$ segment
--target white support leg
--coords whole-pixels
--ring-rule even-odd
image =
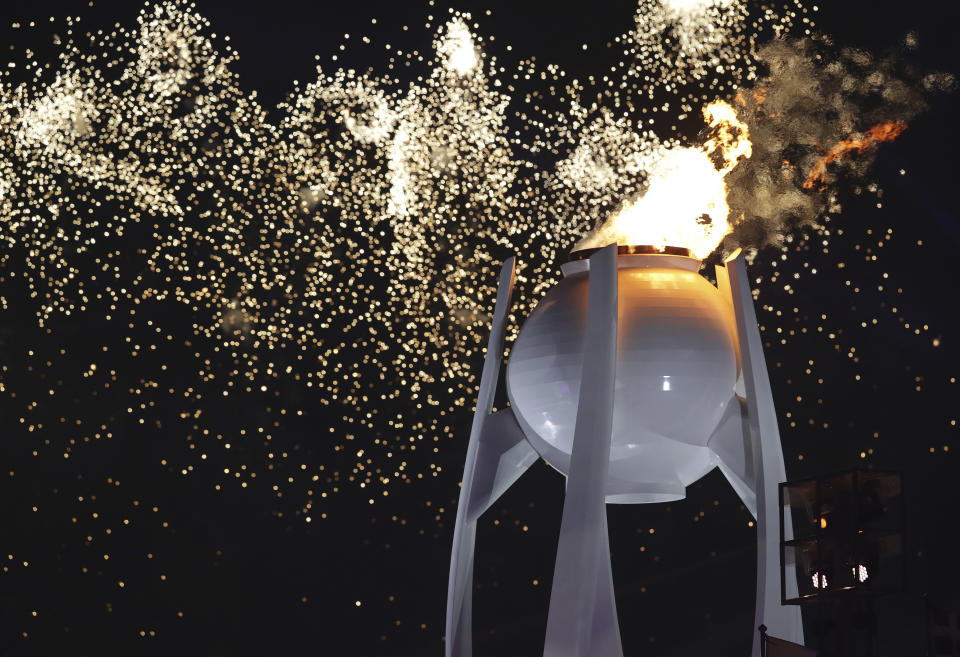
[[[612,431],[617,348],[618,306],[617,247],[613,244],[597,252],[590,259],[587,320],[580,394],[550,602],[544,657],[623,657],[614,598],[607,528],[604,489],[608,471]]]
[[[445,657],[470,657],[472,653],[472,598],[473,570],[477,519],[537,458],[535,451],[528,445],[509,408],[491,415],[502,357],[506,321],[511,299],[515,272],[515,256],[503,263],[489,342],[484,364],[467,452],[457,512],[448,586]]]
[[[778,530],[780,505],[778,484],[786,478],[778,424],[749,282],[742,253],[726,261],[726,267],[736,321],[747,406],[747,427],[750,443],[753,447],[755,480],[758,554],[756,608],[752,657],[760,657],[760,640],[756,628],[765,624],[771,636],[803,644],[802,616],[798,606],[781,604],[780,577],[780,555]]]

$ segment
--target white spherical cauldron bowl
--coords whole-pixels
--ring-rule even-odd
[[[621,247],[618,259],[618,348],[611,457],[606,491],[608,503],[648,503],[683,499],[686,487],[714,468],[718,460],[707,444],[733,397],[738,374],[737,342],[732,308],[715,286],[698,274],[700,262],[690,256],[653,253],[630,254],[643,247]],[[523,325],[510,354],[506,374],[508,398],[518,421],[540,457],[565,475],[568,471],[579,397],[588,294],[589,260],[582,256],[562,266],[564,278],[548,292]]]

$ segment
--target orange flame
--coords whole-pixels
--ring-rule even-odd
[[[759,87],[751,91],[755,108],[758,108],[763,105],[766,100],[767,94],[767,89],[763,87]],[[747,100],[743,92],[743,88],[736,93],[734,100],[737,104],[743,107],[747,107]]]
[[[825,176],[827,167],[832,163],[841,159],[850,154],[860,154],[879,143],[892,141],[908,128],[907,124],[899,121],[888,121],[872,127],[864,133],[859,133],[850,136],[834,145],[828,152],[817,161],[811,169],[806,180],[803,184],[804,189],[812,189],[817,182],[821,185],[820,190],[825,189]]]
[[[626,204],[599,228],[578,243],[575,250],[605,246],[614,242],[621,245],[652,245],[661,249],[666,246],[688,247],[695,257],[702,259],[709,255],[731,230],[725,177],[743,159],[751,157],[752,149],[747,124],[739,119],[734,108],[724,101],[716,101],[703,108],[704,117],[711,130],[711,138],[698,147],[676,147],[666,150],[648,173],[648,189],[643,195]]]

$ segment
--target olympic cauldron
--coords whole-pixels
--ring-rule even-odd
[[[718,467],[757,520],[757,572],[756,625],[765,624],[772,635],[802,643],[802,625],[797,608],[781,606],[778,485],[785,477],[781,445],[745,263],[738,251],[716,268],[716,287],[699,273],[701,263],[682,247],[609,246],[574,253],[562,267],[563,279],[547,293],[522,326],[505,368],[509,406],[492,414],[493,397],[500,373],[505,329],[515,273],[515,257],[504,262],[466,460],[455,529],[448,590],[446,657],[471,656],[471,595],[477,518],[539,457],[568,478],[552,588],[544,657],[622,657],[610,562],[605,503],[659,503],[684,498],[686,487]],[[753,655],[759,657],[759,642],[755,637]]]

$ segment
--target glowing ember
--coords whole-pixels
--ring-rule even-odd
[[[908,128],[907,124],[899,121],[887,121],[871,128],[864,133],[855,134],[834,145],[825,155],[818,160],[811,169],[806,180],[802,186],[806,189],[811,189],[818,184],[821,191],[826,188],[825,176],[827,167],[832,163],[851,154],[860,154],[879,143],[892,141]]]
[[[704,116],[714,136],[700,147],[677,147],[666,149],[650,170],[647,192],[612,216],[600,229],[577,245],[577,249],[600,247],[613,242],[623,245],[649,244],[661,248],[669,245],[689,248],[695,257],[703,258],[710,254],[731,229],[728,219],[727,189],[724,178],[742,158],[749,158],[753,151],[747,126],[738,119],[732,106],[720,100],[704,108]]]

